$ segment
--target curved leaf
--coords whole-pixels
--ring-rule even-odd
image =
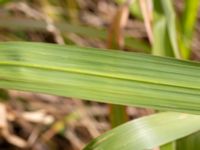
[[[200,115],[192,115],[179,113],[169,112],[163,112],[165,113],[160,113],[149,116],[134,120],[130,122],[120,126],[106,133],[95,139],[84,148],[84,150],[105,150],[109,148],[109,150],[150,150],[156,147],[170,142],[196,132],[200,130]]]

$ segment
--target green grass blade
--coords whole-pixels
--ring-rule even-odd
[[[16,42],[0,43],[0,88],[23,90],[27,91],[48,93],[57,95],[73,97],[109,103],[154,108],[160,110],[167,110],[187,112],[200,114],[200,102],[199,98],[200,94],[200,64],[196,62],[183,61],[170,58],[165,58],[136,53],[107,50],[100,50],[92,48],[82,48],[70,46],[62,46],[51,44]]]
[[[200,1],[198,0],[192,0],[194,1],[189,0],[185,0],[185,8],[183,12],[183,16],[181,21],[182,31],[184,35],[184,37],[191,40],[192,38],[192,36],[194,29],[197,19],[198,12],[199,8]]]
[[[158,19],[154,22],[153,31],[154,37],[154,41],[153,45],[152,52],[153,55],[162,56],[174,56],[173,50],[171,46],[170,39],[169,41],[169,36],[167,30],[167,21],[165,17],[163,16],[164,17],[159,17],[159,19]]]
[[[167,144],[166,144],[162,146],[161,146],[159,150],[176,150],[176,142],[172,142]]]
[[[43,21],[35,20],[31,19],[19,18],[2,18],[0,22],[0,27],[19,31],[20,30],[30,30],[45,31],[47,26],[47,24]],[[107,38],[107,33],[106,29],[99,29],[91,27],[80,25],[73,25],[66,22],[55,22],[55,26],[62,32],[70,33],[68,32],[70,32],[78,34],[85,37],[94,38],[98,38],[104,40]],[[127,35],[127,36],[125,39],[125,45],[126,47],[131,49],[148,53],[151,51],[150,45],[145,42],[141,41],[143,40],[134,39],[134,38]],[[12,25],[15,24],[14,26]]]
[[[179,113],[167,112],[163,112],[165,113],[160,113],[134,120],[130,122],[120,126],[106,133],[95,139],[90,143],[89,143],[84,150],[101,150],[105,149],[114,150],[149,150],[159,146],[170,142],[195,132],[199,131],[200,127],[200,116],[196,115],[191,115]]]
[[[128,116],[126,112],[126,108],[125,106],[117,105],[110,105],[110,115],[109,113],[110,117],[110,120],[112,128],[116,127],[128,121]]]
[[[0,27],[5,28],[16,30],[34,30],[45,31],[47,27],[47,23],[44,21],[35,20],[31,19],[19,18],[2,18],[0,23]],[[73,23],[73,25],[66,22],[55,22],[55,25],[60,31],[65,32],[71,32],[90,37],[94,37],[102,39],[105,39],[107,35],[107,34],[106,30],[104,30],[93,28],[87,26],[75,25]],[[15,26],[12,25],[15,24]]]
[[[185,7],[183,12],[183,16],[182,16],[180,24],[181,28],[181,32],[179,46],[180,44],[182,54],[185,59],[186,59],[190,58],[191,52],[191,48],[193,33],[194,31],[198,13],[200,1],[198,0],[192,0],[194,1],[189,0],[185,0]]]
[[[153,30],[154,40],[152,48],[152,53],[153,55],[162,56],[168,56],[172,57],[174,56],[174,52],[173,49],[169,35],[168,28],[168,20],[163,10],[161,1],[154,0],[154,15],[153,26]]]
[[[181,58],[181,54],[179,50],[178,44],[178,40],[176,28],[176,15],[173,7],[172,0],[161,0],[161,4],[165,15],[167,20],[168,26],[167,26],[169,37],[175,57],[177,58]]]
[[[181,139],[177,141],[177,143],[176,150],[199,150],[200,148],[200,141],[199,143],[200,139],[200,132],[198,132],[196,133]]]

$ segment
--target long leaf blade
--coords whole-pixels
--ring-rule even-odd
[[[167,21],[169,25],[167,26],[168,28],[169,40],[170,38],[171,45],[173,49],[175,57],[180,59],[181,58],[181,54],[179,50],[178,43],[178,41],[176,29],[176,16],[175,12],[173,8],[172,0],[161,0],[161,2],[163,9],[165,15],[167,19]]]
[[[176,150],[199,150],[200,148],[199,139],[200,141],[200,132],[198,132],[196,133],[181,139],[177,141],[177,143]]]
[[[46,22],[37,20],[21,18],[2,18],[0,22],[0,27],[3,28],[15,30],[19,31],[22,30],[28,30],[45,31],[46,29]],[[63,33],[75,33],[82,36],[92,38],[98,38],[104,40],[106,39],[107,35],[106,29],[99,29],[81,25],[73,25],[66,22],[55,22],[55,26]],[[138,39],[131,37],[127,35],[125,39],[125,46],[128,48],[143,52],[148,53],[151,51],[148,43]],[[15,24],[15,26],[12,25]]]
[[[0,88],[13,89],[37,92],[42,92],[46,93],[79,98],[104,102],[109,103],[154,108],[160,110],[169,110],[187,112],[200,114],[200,103],[199,99],[200,93],[200,63],[177,60],[170,58],[166,58],[151,56],[143,54],[131,53],[116,51],[107,51],[90,48],[81,48],[70,46],[60,46],[51,44],[16,42],[0,43]]]

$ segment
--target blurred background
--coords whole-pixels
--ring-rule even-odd
[[[162,56],[174,57],[184,59],[200,60],[200,13],[198,13],[198,7],[192,7],[193,12],[187,13],[186,6],[187,1],[181,0],[177,0],[171,1],[169,7],[156,6],[154,0],[69,0],[0,0],[0,41],[24,41],[54,43],[63,45],[67,44],[85,47],[105,48],[152,54]],[[5,150],[19,150],[23,149],[44,150],[80,150],[92,139],[98,136],[111,128],[110,105],[87,101],[82,101],[77,99],[40,94],[0,89],[0,149]],[[154,113],[154,110],[130,107],[126,107],[127,116],[129,120]],[[193,19],[187,27],[187,18],[189,15]],[[180,55],[176,53],[178,48]],[[170,27],[170,31],[168,33],[168,27]]]

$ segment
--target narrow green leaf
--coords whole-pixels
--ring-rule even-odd
[[[198,12],[199,8],[199,5],[200,1],[198,0],[192,0],[194,1],[189,0],[185,0],[185,7],[183,13],[183,15],[181,19],[180,26],[181,26],[180,41],[179,43],[183,57],[183,58],[187,59],[190,58],[191,50],[192,37],[194,32],[195,26],[197,19]]]
[[[47,23],[44,21],[35,20],[31,19],[19,18],[2,18],[0,23],[0,27],[5,28],[7,28],[17,30],[40,30],[45,31],[47,27]],[[70,24],[66,22],[55,22],[55,26],[61,31],[64,32],[71,32],[90,37],[94,37],[102,39],[104,39],[107,37],[107,33],[106,30],[104,30],[93,28],[87,26],[75,25]],[[14,26],[12,25],[15,24]]]
[[[162,56],[167,56],[172,57],[174,56],[174,52],[173,49],[169,35],[168,28],[168,20],[166,14],[164,12],[161,1],[154,0],[153,2],[154,6],[154,14],[153,27],[154,43],[153,41],[152,53],[153,55]]]
[[[136,150],[149,150],[164,144],[168,143],[177,139],[188,135],[196,132],[200,130],[200,116],[196,115],[192,115],[179,113],[167,112],[163,112],[165,113],[160,113],[134,120],[130,122],[120,126],[106,133],[95,139],[90,143],[86,146],[84,150],[107,150],[105,149],[114,150],[131,150],[129,149]]]
[[[168,26],[167,26],[169,37],[174,53],[174,54],[176,57],[177,58],[181,58],[180,50],[179,49],[178,44],[178,40],[176,28],[176,14],[173,7],[172,0],[161,0],[161,4],[165,15],[167,20]]]
[[[176,142],[173,142],[166,144],[160,147],[160,150],[176,150]]]
[[[182,33],[183,31],[184,37],[185,37],[189,40],[190,39],[191,41],[192,37],[192,36],[194,29],[197,19],[198,12],[199,8],[200,1],[198,0],[184,0],[185,2],[185,8],[183,12],[183,15],[181,24],[182,28]]]
[[[126,108],[125,106],[117,105],[110,105],[110,111],[111,109],[110,114],[110,120],[112,128],[116,127],[126,122],[127,120],[128,122],[128,117],[126,112]]]
[[[2,18],[0,22],[0,27],[5,28],[16,30],[35,30],[44,31],[46,30],[47,24],[43,21],[35,20],[31,19],[19,18]],[[75,33],[85,37],[96,38],[98,38],[104,40],[107,38],[107,34],[106,29],[99,29],[86,26],[77,25],[73,25],[66,22],[56,22],[55,25],[60,31],[68,33],[69,32]],[[151,50],[149,44],[137,39],[134,39],[134,38],[127,35],[127,36],[125,39],[125,46],[129,48],[147,53],[149,53]]]
[[[200,114],[200,103],[199,99],[200,93],[200,64],[196,62],[183,61],[170,58],[165,58],[136,53],[107,50],[105,51],[92,48],[82,48],[70,46],[62,46],[51,44],[16,42],[0,43],[0,88],[13,89],[36,92],[40,92],[59,95],[99,101],[109,103],[154,108],[160,110],[169,110],[187,112]]]
[[[159,19],[157,19],[154,23],[153,29],[154,37],[154,41],[153,45],[152,52],[153,55],[162,56],[174,56],[173,52],[169,38],[167,30],[167,21],[165,17],[159,17]]]
[[[199,150],[200,148],[200,141],[199,143],[200,139],[200,132],[198,132],[196,133],[191,135],[177,141],[177,146],[176,150]]]

